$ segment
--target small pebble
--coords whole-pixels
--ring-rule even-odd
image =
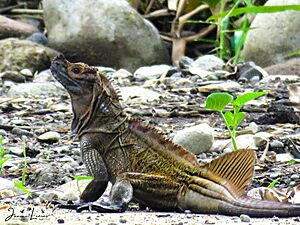
[[[54,143],[59,141],[60,137],[60,134],[56,132],[52,131],[48,131],[50,132],[47,132],[43,134],[40,135],[40,137],[39,135],[37,139],[42,142],[50,143]]]
[[[270,178],[273,179],[279,178],[278,177],[282,174],[278,173],[272,173],[271,175],[270,173]]]
[[[292,174],[290,178],[293,180],[299,179],[300,177],[298,174],[293,174],[293,176]]]
[[[213,220],[210,219],[206,220],[204,224],[213,224],[217,223]]]
[[[270,147],[276,148],[280,148],[284,147],[284,145],[281,141],[275,140],[273,140],[272,142],[271,140]]]
[[[127,221],[127,220],[122,218],[118,221],[121,223],[126,223]]]
[[[242,214],[240,216],[241,221],[244,222],[250,222],[251,220],[251,219],[248,215]]]
[[[58,218],[57,223],[61,224],[65,222],[64,219],[59,219]]]
[[[22,129],[16,127],[12,129],[12,134],[14,134],[20,137],[24,135],[29,137],[33,137],[34,135],[32,132]]]

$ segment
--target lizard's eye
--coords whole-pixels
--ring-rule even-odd
[[[73,68],[72,71],[74,74],[80,74],[81,72],[82,71],[78,68]]]

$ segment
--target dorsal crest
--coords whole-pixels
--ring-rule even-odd
[[[101,88],[104,92],[104,93],[106,96],[111,98],[111,100],[116,101],[120,101],[121,99],[119,92],[120,93],[119,89],[114,85],[114,83],[113,79],[105,74],[105,73],[98,70],[97,72],[98,76],[98,80],[97,78],[96,83],[100,88],[101,91]]]
[[[128,123],[129,125],[129,129],[136,135],[140,138],[145,141],[145,143],[157,150],[162,151],[169,154],[177,159],[177,160],[182,161],[189,164],[193,166],[199,165],[197,161],[196,156],[191,153],[187,150],[181,146],[174,143],[170,140],[165,138],[161,132],[154,128],[143,124],[141,121],[133,119],[129,119]]]

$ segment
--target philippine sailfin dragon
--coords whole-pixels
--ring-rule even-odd
[[[61,55],[54,59],[51,65],[51,70],[54,77],[63,85],[70,95],[74,117],[71,129],[79,136],[83,161],[88,171],[94,178],[85,189],[81,196],[81,203],[85,205],[78,209],[86,209],[86,203],[91,207],[99,211],[111,211],[124,210],[129,202],[133,200],[154,209],[166,211],[182,211],[189,210],[195,213],[203,213],[233,215],[247,214],[254,217],[268,217],[277,216],[281,217],[300,216],[300,205],[257,200],[246,197],[246,190],[250,183],[254,172],[255,154],[250,150],[241,150],[227,154],[204,165],[198,163],[195,156],[180,146],[173,143],[152,127],[146,126],[140,121],[129,118],[123,111],[118,94],[109,79],[95,68],[82,63],[70,63]],[[95,202],[103,193],[109,182],[112,182],[111,201],[107,206]]]

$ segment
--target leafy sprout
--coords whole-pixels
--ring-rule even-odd
[[[232,140],[233,146],[235,151],[239,149],[236,143],[236,129],[241,122],[242,122],[245,117],[245,112],[240,112],[241,109],[244,104],[250,101],[266,94],[266,92],[262,91],[264,92],[251,92],[243,94],[239,96],[234,99],[234,97],[228,93],[223,92],[213,93],[208,96],[206,100],[206,103],[205,108],[210,109],[214,111],[216,111],[220,113],[224,121],[230,136]],[[224,112],[225,107],[229,105],[231,105],[233,109],[233,113],[232,111],[228,111]]]

